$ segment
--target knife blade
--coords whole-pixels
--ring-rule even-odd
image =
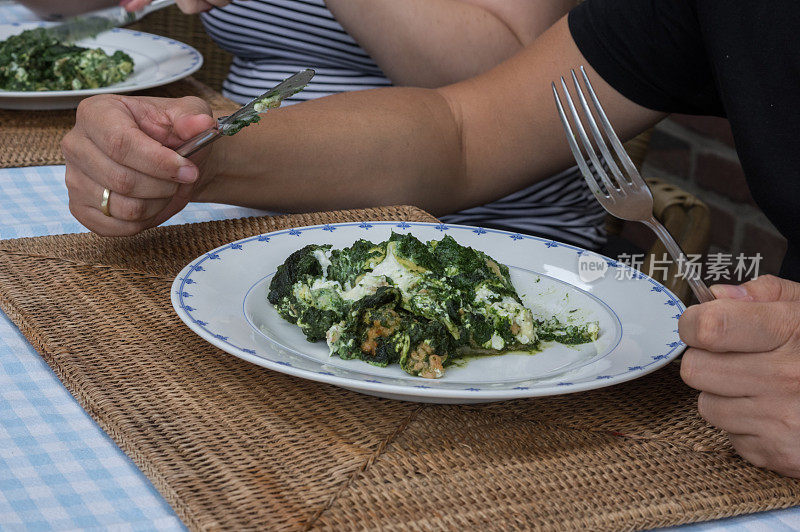
[[[315,75],[315,71],[311,69],[306,69],[293,75],[277,85],[249,102],[234,113],[220,121],[219,126],[223,134],[234,134],[229,132],[231,129],[238,126],[240,122],[246,121],[268,109],[279,106],[283,100],[295,94],[303,89]]]
[[[301,91],[315,75],[315,71],[311,69],[306,69],[293,75],[249,102],[229,116],[220,118],[216,127],[203,131],[174,150],[183,157],[188,157],[224,135],[232,135],[251,123],[257,121],[255,118],[268,109],[279,107],[283,100]]]
[[[62,23],[44,28],[46,34],[62,42],[69,43],[93,36],[113,28],[127,25],[136,22],[148,14],[174,4],[176,0],[155,0],[150,4],[137,12],[128,12],[123,7],[117,6],[92,12],[69,19]]]

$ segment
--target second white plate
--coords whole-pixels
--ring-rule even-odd
[[[194,48],[178,41],[157,35],[117,28],[101,34],[94,38],[77,41],[77,45],[92,48],[102,48],[107,54],[120,50],[131,56],[134,61],[134,73],[123,82],[106,87],[95,89],[60,91],[0,91],[0,108],[26,110],[68,109],[77,107],[81,100],[92,95],[111,93],[123,93],[150,88],[167,84],[189,76],[200,68],[203,62],[202,55]],[[0,26],[0,41],[25,30],[43,26],[46,23],[15,23]]]

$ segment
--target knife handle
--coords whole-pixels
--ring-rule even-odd
[[[221,133],[219,129],[213,128],[200,133],[174,150],[183,157],[188,157],[192,155],[220,137]]]

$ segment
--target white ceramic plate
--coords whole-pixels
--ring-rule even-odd
[[[465,226],[408,222],[363,222],[303,227],[247,238],[210,251],[188,264],[173,282],[171,299],[176,312],[193,331],[219,348],[245,360],[273,370],[374,395],[404,400],[449,403],[483,402],[575,392],[608,386],[636,378],[658,369],[679,355],[685,347],[678,337],[677,324],[684,307],[676,297],[656,281],[620,263],[570,245],[509,232]],[[537,354],[520,353],[470,359],[463,365],[447,367],[444,378],[433,380],[410,376],[396,366],[380,368],[358,360],[344,360],[329,356],[325,342],[309,343],[297,327],[283,320],[266,300],[267,287],[278,266],[294,251],[311,243],[346,247],[361,238],[377,242],[387,239],[392,231],[412,233],[421,240],[441,239],[446,233],[462,244],[477,248],[510,267],[512,281],[526,304],[538,315],[599,321],[601,332],[596,343],[573,347],[553,343]],[[606,274],[591,282],[583,282],[578,274],[579,262],[603,265]]]
[[[92,48],[102,48],[107,54],[121,49],[134,59],[134,71],[130,77],[123,82],[106,87],[94,89],[63,91],[0,91],[0,108],[28,110],[64,109],[75,108],[83,98],[94,95],[108,93],[124,93],[167,84],[176,81],[192,74],[202,66],[202,55],[193,47],[166,37],[117,28],[101,34],[94,38],[77,41],[77,45]],[[0,41],[25,30],[43,26],[46,23],[13,23],[0,26]]]

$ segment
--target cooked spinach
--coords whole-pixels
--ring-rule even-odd
[[[566,344],[586,343],[597,339],[598,323],[564,324],[556,319],[535,320],[512,285],[508,268],[482,252],[460,245],[448,234],[440,241],[421,242],[411,234],[392,234],[388,241],[377,244],[361,239],[346,249],[333,249],[328,245],[309,245],[291,254],[278,269],[270,284],[268,298],[283,318],[299,326],[310,342],[326,339],[331,353],[343,359],[359,359],[380,366],[398,363],[409,374],[429,378],[442,377],[445,368],[460,357],[476,354],[494,354],[515,350],[538,351],[541,341],[555,341]]]
[[[244,115],[228,124],[222,132],[222,135],[231,136],[237,133],[243,128],[260,121],[260,113],[270,109],[279,107],[283,99],[275,95],[270,97],[262,98],[255,102],[251,112]]]
[[[109,56],[101,49],[91,49],[62,43],[49,36],[43,28],[36,28],[10,37],[0,43],[0,89],[11,91],[35,91],[92,89],[107,86],[124,80],[132,73],[134,65],[131,57],[120,50]]]

